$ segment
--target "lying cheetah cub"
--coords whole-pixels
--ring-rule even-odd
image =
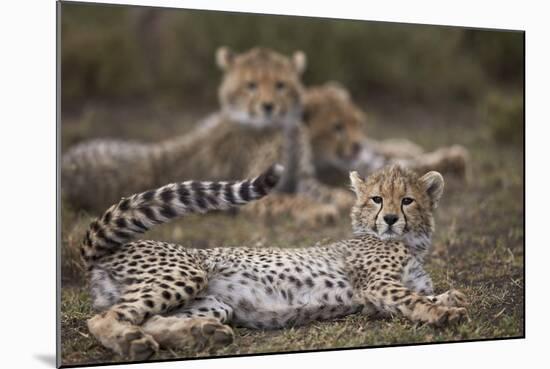
[[[428,249],[433,228],[432,212],[436,207],[443,190],[443,178],[433,171],[421,177],[395,166],[373,175],[366,181],[351,173],[352,186],[357,196],[351,215],[356,236],[329,245],[295,249],[235,247],[231,248],[189,249],[173,244],[155,241],[129,241],[153,226],[190,213],[227,209],[262,197],[274,188],[282,175],[282,167],[274,166],[257,178],[238,182],[200,182],[192,181],[169,185],[122,199],[91,224],[83,242],[81,252],[89,270],[91,291],[95,309],[101,311],[88,321],[89,330],[104,346],[132,359],[147,359],[162,346],[172,348],[217,346],[230,344],[234,336],[229,324],[257,329],[273,329],[305,324],[314,320],[328,320],[366,310],[402,314],[414,321],[438,324],[457,320],[465,315],[463,295],[455,290],[434,297],[430,278],[422,267],[422,260]]]

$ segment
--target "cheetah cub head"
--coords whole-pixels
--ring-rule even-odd
[[[403,240],[423,238],[429,239],[434,228],[433,213],[443,193],[444,181],[440,173],[432,171],[420,177],[412,171],[396,165],[392,165],[374,173],[365,179],[360,178],[357,172],[350,172],[351,186],[356,195],[356,202],[352,209],[351,214],[353,229],[356,234],[370,234],[382,240]]]
[[[304,100],[303,123],[307,127],[316,168],[322,170],[334,168],[347,171],[354,167],[353,163],[360,160],[364,142],[367,137],[364,131],[367,119],[365,114],[354,103],[347,89],[336,82],[328,82],[321,86],[307,88]]]
[[[218,92],[222,110],[229,118],[238,123],[262,129],[273,127],[277,128],[288,123],[295,124],[301,116],[303,92],[301,77],[306,67],[306,55],[301,51],[297,51],[290,57],[265,48],[254,48],[243,53],[238,54],[226,47],[220,47],[217,51],[216,57],[218,66],[224,73],[222,82]]]

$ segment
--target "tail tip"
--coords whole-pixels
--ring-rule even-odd
[[[261,183],[266,186],[270,189],[276,186],[281,178],[284,171],[284,166],[280,164],[274,164],[268,168],[264,173],[257,178],[257,183]]]
[[[278,163],[274,163],[276,164],[273,164],[271,168],[270,168],[273,175],[277,177],[283,176],[282,175],[285,169],[284,166]]]

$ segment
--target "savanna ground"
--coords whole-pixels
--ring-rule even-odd
[[[411,323],[400,317],[384,320],[371,320],[364,316],[356,315],[335,321],[319,322],[303,327],[269,331],[237,329],[235,343],[215,352],[202,352],[162,350],[155,359],[191,358],[199,356],[228,355],[336,348],[379,346],[425,342],[442,342],[524,336],[524,295],[523,150],[520,128],[507,143],[497,140],[503,129],[494,126],[477,107],[457,104],[444,108],[394,105],[370,101],[365,107],[370,116],[369,133],[374,138],[406,137],[429,149],[456,143],[466,146],[471,154],[468,179],[466,183],[447,177],[445,194],[436,215],[437,228],[427,268],[434,280],[436,291],[442,292],[452,287],[462,290],[470,299],[469,320],[454,327],[437,328]],[[147,234],[147,238],[177,242],[186,247],[209,247],[227,245],[298,247],[337,240],[350,235],[350,222],[346,214],[334,225],[315,229],[301,227],[286,219],[267,222],[239,215],[218,215],[190,217],[155,229]],[[62,205],[62,283],[61,318],[62,361],[64,365],[118,361],[123,360],[101,346],[88,332],[85,321],[93,315],[85,284],[85,277],[76,249],[91,216]],[[146,140],[157,139],[185,132],[203,112],[192,115],[165,112],[162,108],[146,109],[148,113],[128,108],[116,109],[90,104],[87,109],[63,115],[63,148],[89,135],[114,135]]]

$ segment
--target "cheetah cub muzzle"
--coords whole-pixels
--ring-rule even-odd
[[[329,320],[360,312],[374,312],[404,315],[413,321],[439,325],[460,320],[465,316],[465,297],[460,292],[452,290],[434,296],[431,280],[421,265],[428,250],[433,229],[433,212],[443,192],[443,179],[439,173],[431,172],[421,177],[394,165],[364,180],[355,173],[351,174],[352,186],[356,194],[356,202],[351,213],[355,237],[327,245],[302,248],[272,248],[222,247],[207,249],[194,249],[157,241],[131,241],[154,226],[188,214],[228,209],[235,206],[243,205],[267,195],[280,180],[284,169],[276,164],[255,179],[223,182],[206,182],[190,181],[172,184],[124,198],[91,223],[82,244],[81,253],[88,269],[93,304],[98,313],[88,321],[88,329],[104,346],[129,359],[145,360],[156,353],[159,348],[214,348],[231,344],[234,338],[233,326],[261,329],[273,329],[302,325],[315,320]]]

